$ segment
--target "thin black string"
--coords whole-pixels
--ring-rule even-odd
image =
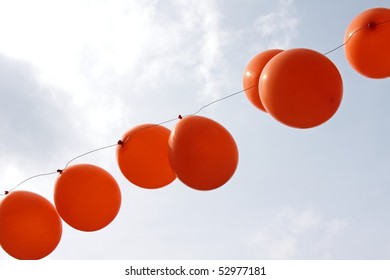
[[[239,94],[244,92],[247,90],[258,86],[258,84],[257,83],[256,85],[246,88],[223,97],[215,100],[204,105],[199,109],[193,113],[184,115],[178,115],[178,117],[174,118],[158,123],[154,124],[150,124],[149,126],[142,127],[135,131],[133,135],[142,131],[150,128],[168,123],[175,121],[177,121],[177,119],[182,119],[183,117],[197,115],[201,111],[209,106]],[[118,144],[122,145],[126,143],[130,138],[131,137],[127,137],[127,138],[120,140],[119,140]]]
[[[89,151],[85,153],[78,155],[67,162],[67,164],[66,164],[64,169],[66,169],[69,165],[72,162],[77,159],[92,153],[102,150],[110,148],[118,145],[119,143],[120,142],[113,144],[102,147],[92,150]]]
[[[195,112],[191,114],[185,116],[197,115],[200,111],[201,111],[206,108],[216,103],[232,97],[236,95],[240,94],[246,91],[247,90],[251,89],[258,86],[258,84],[252,86],[239,91],[233,93],[223,97],[215,100],[203,106]]]
[[[377,23],[373,24],[377,26],[380,25],[387,23],[389,23],[390,21],[390,19]]]
[[[6,195],[10,192],[14,190],[24,183],[35,178],[39,177],[52,175],[57,173],[57,171],[53,171],[55,172],[44,173],[35,175],[28,178],[22,181],[18,184],[12,188],[7,191],[4,192],[4,194],[0,194],[1,196],[5,196]]]
[[[351,39],[354,35],[362,30],[367,29],[371,29],[375,28],[375,27],[383,24],[388,23],[390,22],[390,19],[377,23],[371,22],[366,25],[368,26],[364,26],[356,30],[350,34],[347,40],[343,43],[327,52],[323,53],[323,55],[327,55],[345,46]]]
[[[336,47],[331,50],[324,53],[323,54],[323,55],[327,55],[343,47],[350,41],[353,36],[354,35],[358,32],[364,29],[366,29],[369,27],[367,26],[363,27],[362,27],[354,31],[343,44],[340,44],[340,45]]]
[[[14,190],[24,183],[37,177],[53,175],[53,174],[60,173],[70,165],[74,161],[79,158],[83,157],[92,153],[117,146],[122,145],[129,139],[127,137],[126,139],[120,140],[117,143],[97,148],[76,156],[67,162],[64,169],[58,169],[57,171],[35,175],[28,178],[24,180],[12,188],[0,195],[1,196],[5,196],[10,192]],[[246,90],[258,86],[255,85],[239,91],[238,91],[218,99],[211,102],[203,106],[195,112],[190,114],[184,116],[196,115],[202,110],[211,105],[226,99],[230,98],[243,92]],[[163,121],[156,124],[152,124],[137,131],[137,133],[142,130],[145,129],[175,121],[182,118],[180,114],[178,117]]]
[[[327,52],[323,53],[323,55],[327,55],[339,49],[348,44],[351,39],[354,35],[362,30],[374,28],[379,25],[385,24],[390,22],[390,19],[385,21],[377,23],[372,22],[367,25],[356,30],[350,34],[347,40],[343,43]],[[202,110],[214,104],[242,93],[249,89],[253,88],[258,86],[258,84],[252,86],[236,92],[215,100],[204,105],[198,109],[198,110],[191,114],[185,115],[183,116],[190,116],[199,114]],[[128,139],[120,140],[117,143],[94,149],[82,154],[78,155],[67,162],[64,169],[66,169],[69,165],[71,163],[77,159],[92,153],[102,150],[114,147],[118,145],[123,145]],[[2,194],[0,196],[5,196],[10,192],[14,190],[24,183],[28,181],[38,177],[47,176],[60,173],[64,170],[58,169],[57,171],[46,173],[39,174],[29,177],[18,184],[14,187],[6,191]],[[144,129],[172,122],[177,120],[178,117],[180,119],[184,117],[180,114],[177,118],[173,118],[162,122],[145,127],[139,130],[140,131]]]

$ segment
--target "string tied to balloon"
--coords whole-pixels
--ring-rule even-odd
[[[377,79],[381,79],[390,77],[390,66],[388,62],[390,59],[389,47],[390,49],[390,9],[386,8],[372,8],[361,13],[353,19],[347,28],[344,36],[345,44],[345,56],[351,67],[360,74],[368,78]]]
[[[4,191],[4,193],[2,194],[0,194],[1,196],[5,196],[10,193],[9,192],[9,191]]]
[[[373,29],[378,25],[374,22],[369,22],[367,25],[367,26],[369,29]]]
[[[51,175],[55,174],[59,171],[53,171],[55,172],[43,173],[31,176],[17,184],[16,186],[8,190],[4,191],[4,193],[0,195],[2,196],[6,196],[7,195],[14,190],[24,183],[38,177],[48,176]]]
[[[54,172],[44,173],[32,176],[24,180],[12,188],[7,190],[0,194],[0,196],[5,196],[24,183],[35,178],[43,176],[47,176],[58,173],[61,174],[71,163],[77,159],[95,152],[113,147],[119,146],[123,146],[130,139],[129,138],[125,139],[120,139],[114,144],[109,145],[94,149],[87,152],[79,155],[69,160],[63,169],[58,169]],[[214,104],[242,93],[252,89],[252,90],[258,87],[259,85],[258,83],[254,83],[249,86],[245,86],[245,88],[241,90],[222,97],[206,104],[193,113],[186,115],[179,115],[175,118],[169,119],[142,129],[152,128],[154,126],[162,125],[164,124],[183,119],[184,117],[197,115],[204,109]],[[374,30],[380,25],[386,24],[390,24],[390,19],[386,19],[377,21],[371,20],[363,26],[357,28],[348,34],[344,42],[338,46],[322,54],[327,55],[339,49],[344,46],[349,45],[352,39],[359,33],[364,30],[369,29]]]
[[[327,55],[347,45],[355,35],[362,31],[362,30],[369,29],[373,30],[374,29],[378,26],[384,24],[390,23],[390,19],[382,21],[379,22],[371,21],[366,25],[359,28],[358,28],[352,32],[351,31],[348,35],[348,37],[343,43],[336,47],[322,54]]]
[[[128,138],[118,140],[115,144],[112,144],[97,148],[76,156],[67,162],[63,169],[58,169],[52,172],[39,174],[29,177],[19,183],[14,187],[6,191],[2,194],[0,196],[4,196],[8,194],[26,182],[38,177],[51,175],[59,173],[60,174],[66,169],[67,169],[69,165],[77,159],[96,152],[106,149],[119,146],[124,146],[131,137],[126,137]],[[244,92],[246,89],[241,90],[233,93],[210,102],[201,107],[196,111],[192,113],[187,115],[183,115],[179,114],[177,117],[160,122],[156,124],[152,124],[146,127],[141,128],[139,131],[146,129],[151,128],[172,122],[178,119],[182,119],[187,116],[197,115],[204,109],[214,104]],[[257,87],[257,85],[255,85],[250,88]]]

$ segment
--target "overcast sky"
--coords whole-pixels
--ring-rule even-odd
[[[285,49],[303,47],[325,53],[342,43],[345,30],[352,19],[365,9],[376,7],[389,7],[387,1],[230,0],[156,1],[88,1],[0,0],[0,192],[9,189],[30,176],[62,169],[71,158],[95,148],[116,143],[127,130],[144,123],[156,123],[194,112],[207,103],[242,89],[242,77],[246,64],[258,53],[271,48]],[[368,79],[355,72],[346,61],[342,48],[328,55],[339,69],[344,82],[344,97],[337,113],[327,123],[312,129],[300,130],[285,126],[250,104],[243,93],[203,109],[199,115],[211,118],[225,126],[236,140],[240,157],[237,171],[229,182],[215,191],[201,192],[188,188],[178,180],[163,189],[147,190],[131,185],[120,172],[115,160],[115,148],[107,149],[78,159],[73,163],[91,163],[106,169],[117,179],[122,191],[122,206],[117,217],[108,227],[96,232],[80,232],[65,224],[61,242],[47,259],[390,259],[390,202],[390,151],[387,146],[390,141],[390,79]],[[33,179],[17,189],[33,191],[53,201],[53,187],[57,174]],[[0,259],[12,258],[0,249]],[[173,122],[166,125],[170,130],[175,126]]]

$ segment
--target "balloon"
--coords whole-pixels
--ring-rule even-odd
[[[265,66],[271,58],[283,51],[279,49],[272,49],[260,53],[253,57],[246,66],[243,78],[243,85],[247,99],[256,107],[262,111],[266,112],[266,110],[260,99],[259,88],[258,86],[260,74]]]
[[[61,240],[62,232],[62,222],[54,206],[45,198],[32,192],[26,191],[12,191],[0,203],[0,243],[2,247],[8,254],[17,259],[28,260],[35,260],[43,258],[50,254],[57,246]]]
[[[375,8],[364,11],[352,20],[347,29],[344,36],[344,40],[345,44],[344,49],[346,57],[351,66],[358,72],[363,75],[370,78],[381,78],[390,77],[390,9],[386,8]]]
[[[261,73],[259,87],[260,97],[268,113],[277,120],[286,125],[297,128],[309,128],[317,126],[325,122],[333,116],[338,109],[341,102],[343,89],[342,79],[338,70],[334,64],[324,55],[315,51],[307,49],[290,49],[279,54],[270,60]]]
[[[126,132],[122,138],[122,144],[117,147],[116,155],[118,164],[123,175],[132,183],[140,187],[150,189],[160,188],[169,184],[177,177],[169,162],[168,149],[168,139],[170,134],[170,130],[160,125],[146,124],[136,127]]]
[[[54,191],[54,202],[58,212],[64,221],[73,228],[83,231],[95,231],[103,228],[113,221],[119,211],[121,203],[121,194],[119,186],[113,177],[105,170],[97,166],[89,164],[77,164],[64,169],[56,180]]]
[[[238,150],[235,141],[229,132],[220,124],[210,119],[199,116],[188,116],[181,119],[173,129],[169,138],[169,158],[179,180],[191,188],[198,190],[210,190],[215,189],[225,184],[233,175],[236,169],[238,162]]]

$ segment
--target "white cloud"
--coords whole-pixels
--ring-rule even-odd
[[[263,38],[267,40],[269,48],[278,48],[285,49],[289,47],[297,35],[297,27],[299,23],[299,20],[296,15],[294,4],[294,0],[280,0],[278,5],[276,7],[276,11],[271,12],[256,19],[254,23],[256,30],[260,33]]]
[[[19,0],[11,2],[0,2],[0,35],[5,43],[0,45],[0,51],[11,57],[23,60],[32,64],[40,81],[47,85],[61,88],[75,104],[84,110],[83,117],[87,123],[98,124],[103,129],[118,124],[107,120],[108,115],[117,120],[126,113],[139,109],[129,105],[137,102],[137,96],[144,96],[150,92],[156,93],[155,88],[162,90],[167,83],[168,90],[173,87],[182,92],[181,83],[187,86],[185,94],[191,94],[198,102],[205,103],[223,95],[226,91],[226,58],[224,58],[224,46],[229,39],[220,27],[220,17],[215,1],[174,1],[162,4],[157,1],[130,2],[122,0],[113,2],[103,1],[71,1],[63,2],[40,0],[35,2]]]
[[[302,259],[321,258],[328,259],[332,257],[332,246],[336,243],[338,238],[342,236],[348,225],[346,219],[338,218],[326,218],[322,216],[320,212],[308,207],[299,211],[289,207],[284,207],[278,212],[273,220],[260,227],[249,243],[253,250],[254,257],[262,259]]]
[[[220,21],[220,16],[213,2],[200,2],[203,5],[194,6],[198,8],[194,11],[198,14],[199,24],[201,26],[202,34],[200,38],[200,58],[199,65],[196,66],[198,76],[200,80],[199,82],[203,85],[200,89],[200,94],[207,96],[209,101],[210,96],[215,98],[221,95],[220,89],[223,81],[221,77],[225,70],[223,59],[224,37],[224,33],[220,28],[219,19]],[[199,3],[199,1],[194,2]]]
[[[170,3],[171,7],[170,17],[164,17],[163,24],[161,20],[162,14],[153,14],[151,36],[146,47],[143,51],[142,62],[147,64],[140,65],[142,70],[138,85],[139,91],[143,91],[151,86],[150,81],[160,80],[161,84],[173,82],[180,88],[181,83],[186,84],[187,88],[185,94],[190,94],[198,97],[200,102],[221,96],[221,88],[226,82],[226,70],[224,54],[224,46],[228,40],[225,33],[220,26],[220,16],[215,1],[195,1],[174,1]],[[156,9],[161,7],[156,5]]]

